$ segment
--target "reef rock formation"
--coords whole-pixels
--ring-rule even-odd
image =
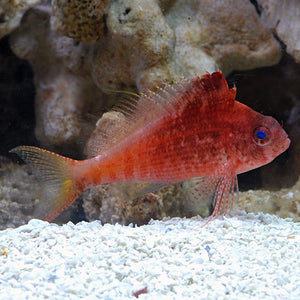
[[[139,90],[144,90],[148,88],[152,88],[164,81],[171,80],[178,77],[179,73],[176,69],[176,64],[172,58],[175,41],[175,36],[173,31],[167,22],[161,10],[156,1],[142,1],[130,0],[124,1],[118,0],[112,2],[107,15],[107,35],[100,41],[96,44],[90,63],[92,74],[96,84],[101,89],[105,88],[130,89],[137,86]]]
[[[73,148],[87,126],[81,121],[83,114],[101,104],[110,107],[115,98],[104,93],[109,89],[138,90],[143,91],[149,88],[154,88],[165,81],[173,81],[183,75],[190,77],[196,73],[200,74],[215,71],[218,67],[227,74],[234,69],[240,70],[260,67],[277,63],[281,55],[279,45],[272,36],[271,32],[262,25],[253,5],[244,0],[239,0],[239,6],[234,0],[218,1],[182,1],[162,2],[161,7],[157,1],[118,0],[113,2],[93,0],[88,1],[80,6],[76,0],[71,1],[55,0],[52,8],[47,3],[30,10],[23,19],[21,26],[11,35],[11,45],[14,52],[20,57],[31,61],[35,75],[36,97],[36,135],[41,144],[48,147]]]
[[[24,14],[28,9],[37,5],[41,3],[43,1],[41,0],[13,0],[15,1],[7,0],[0,0],[0,38],[10,33],[19,26],[22,18]]]
[[[54,31],[50,29],[50,17],[47,11],[38,9],[29,11],[22,21],[22,25],[11,35],[10,42],[13,51],[20,57],[29,60],[33,67],[36,92],[35,102],[36,124],[36,137],[45,147],[54,148],[57,146],[64,147],[69,146],[70,149],[84,133],[83,130],[87,128],[82,116],[82,112],[88,112],[91,103],[98,104],[103,98],[101,93],[96,87],[87,72],[84,71],[82,62],[85,50],[84,45],[76,43],[73,39],[59,35]]]
[[[24,224],[33,218],[36,196],[38,193],[38,188],[35,182],[34,175],[28,173],[25,167],[14,164],[7,159],[0,157],[0,230],[10,227],[15,227]]]
[[[175,30],[176,42],[175,48],[176,60],[181,65],[181,69],[190,76],[195,73],[212,70],[206,66],[215,62],[224,73],[227,74],[234,70],[240,70],[251,69],[276,64],[279,60],[281,55],[279,46],[268,29],[262,25],[253,5],[249,1],[243,0],[236,1],[232,0],[219,1],[217,0],[183,1],[179,0],[174,2],[170,9],[166,11],[166,17],[171,27]]]
[[[90,0],[86,1],[72,0],[29,0],[21,2],[4,0],[4,4],[0,9],[0,21],[2,17],[6,22],[0,22],[0,37],[14,30],[10,37],[11,48],[20,58],[28,60],[33,68],[36,93],[35,98],[36,136],[40,144],[46,148],[80,156],[84,145],[90,135],[86,148],[87,153],[92,152],[93,138],[98,135],[99,130],[107,134],[122,116],[111,113],[105,114],[99,119],[103,112],[109,109],[120,97],[110,90],[144,91],[155,88],[165,82],[173,82],[183,75],[187,77],[214,71],[219,68],[227,75],[234,70],[247,70],[277,64],[281,57],[282,49],[272,33],[275,27],[278,36],[287,46],[288,50],[298,62],[298,52],[297,28],[288,36],[288,25],[282,27],[274,25],[276,20],[287,20],[275,1],[257,1],[263,9],[261,17],[249,0],[160,0]],[[126,194],[112,185],[92,189],[84,193],[82,197],[87,217],[91,220],[100,218],[104,222],[119,222],[125,224],[132,222],[143,224],[151,218],[160,218],[166,215],[173,216],[186,216],[182,185],[172,186],[156,195],[150,194],[127,202]],[[292,6],[299,7],[297,3],[284,1],[284,6],[289,12],[290,20],[294,20],[292,14]],[[209,213],[207,208],[203,207],[203,215]]]
[[[266,190],[251,190],[244,192],[240,193],[239,200],[235,207],[234,211],[241,209],[247,212],[257,213],[262,212],[264,213],[275,214],[282,218],[292,218],[296,222],[300,222],[300,178],[293,187],[289,188],[285,188],[278,190],[274,191]]]
[[[75,0],[71,1],[61,0],[54,0],[52,3],[53,14],[51,18],[53,27],[56,31],[77,41],[90,42],[94,42],[98,40],[103,36],[104,28],[104,17],[107,11],[109,0],[91,0],[87,1]]]
[[[279,38],[287,47],[286,51],[294,58],[296,62],[300,63],[300,38],[299,40],[300,32],[300,2],[297,0],[284,0],[280,1],[272,0],[258,0],[257,2],[262,10],[261,15],[261,19],[264,24],[269,28],[274,31]]]

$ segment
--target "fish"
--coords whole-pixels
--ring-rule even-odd
[[[180,182],[188,182],[193,196],[191,201],[201,201],[205,198],[210,198],[214,209],[203,226],[219,216],[227,213],[232,207],[238,187],[237,175],[259,167],[270,162],[289,147],[290,141],[287,134],[278,122],[270,116],[265,116],[236,100],[236,87],[229,87],[221,70],[189,79],[183,78],[173,84],[167,84],[155,91],[149,91],[121,102],[112,109],[123,116],[109,133],[102,132],[95,140],[90,151],[90,157],[84,160],[76,160],[33,146],[18,146],[9,151],[16,154],[27,163],[31,164],[48,187],[50,191],[39,204],[38,213],[40,218],[51,221],[70,205],[83,191],[92,186],[113,183],[135,184],[146,187],[147,192],[158,187]]]

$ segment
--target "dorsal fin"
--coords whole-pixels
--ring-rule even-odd
[[[222,73],[219,71],[212,74],[206,74],[201,77],[197,76],[191,79],[184,79],[172,85],[166,85],[155,92],[149,91],[138,98],[131,98],[120,102],[111,110],[114,111],[103,115],[98,122],[95,132],[87,144],[85,153],[90,157],[98,155],[111,148],[132,133],[146,125],[156,121],[161,118],[171,115],[179,110],[183,109],[188,105],[197,105],[202,108],[216,106],[217,103],[230,106],[234,104],[236,92],[235,88],[229,89],[226,81]]]

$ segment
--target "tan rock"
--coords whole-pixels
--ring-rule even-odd
[[[13,51],[20,57],[28,60],[31,62],[35,75],[34,77],[36,90],[35,106],[36,120],[36,136],[43,146],[54,150],[56,146],[73,147],[82,138],[83,131],[86,127],[82,114],[87,111],[100,100],[102,95],[93,83],[87,72],[83,68],[83,62],[85,49],[84,45],[75,43],[73,39],[59,35],[50,29],[49,16],[48,12],[37,9],[33,9],[23,18],[22,25],[11,35],[10,42]]]
[[[94,112],[94,107],[110,106],[117,97],[105,93],[109,89],[143,91],[156,88],[166,81],[171,82],[183,75],[190,77],[196,73],[200,74],[216,70],[218,65],[226,74],[234,69],[254,68],[276,63],[280,56],[279,46],[269,31],[262,26],[253,6],[248,1],[239,0],[240,5],[236,5],[236,1],[230,0],[222,1],[173,1],[119,0],[111,2],[95,0],[85,1],[84,8],[77,5],[78,0],[69,1],[57,0],[53,2],[53,10],[46,5],[32,9],[23,19],[21,26],[11,35],[11,47],[19,57],[30,60],[35,74],[36,98],[36,134],[39,141],[47,147],[58,146],[66,149],[73,146],[86,130],[86,124],[81,119],[86,112]],[[103,31],[104,14],[106,14],[106,34],[101,38]],[[90,45],[73,39],[94,42]]]
[[[257,213],[261,212],[265,213],[274,214],[282,218],[291,218],[298,223],[300,220],[300,178],[295,185],[291,188],[284,188],[276,191],[264,190],[251,190],[244,192],[240,193],[239,199],[238,203],[235,204],[233,212],[237,209],[245,210],[247,212]]]
[[[296,62],[300,63],[300,38],[299,40],[300,32],[300,2],[297,0],[283,0],[279,1],[273,0],[258,0],[257,2],[262,9],[261,18],[262,22],[269,28],[274,31],[279,38],[287,47],[286,51],[294,58]]]
[[[0,0],[0,38],[10,33],[19,26],[19,25],[24,14],[28,9],[37,5],[41,3],[43,1],[41,0],[13,0],[15,1],[9,0]]]
[[[50,149],[56,148],[74,152],[74,146],[81,142],[84,135],[90,132],[86,130],[87,122],[82,120],[86,113],[96,114],[95,107],[106,110],[120,97],[114,94],[108,94],[109,89],[144,91],[148,88],[152,89],[166,81],[171,82],[183,75],[187,77],[214,71],[219,67],[226,75],[233,70],[251,69],[276,64],[282,55],[279,45],[272,35],[271,31],[262,24],[252,4],[246,0],[198,0],[157,1],[141,0],[121,0],[111,1],[107,7],[108,1],[91,0],[86,2],[85,10],[77,6],[78,0],[66,1],[55,0],[52,13],[50,6],[32,9],[25,15],[20,26],[11,36],[11,47],[18,56],[31,62],[35,75],[36,97],[36,134],[39,141]],[[135,222],[142,224],[152,218],[158,218],[168,215],[185,215],[184,190],[182,186],[172,186],[155,196],[151,194],[133,199],[127,196],[125,192],[112,185],[91,189],[83,194],[84,204],[89,220],[99,218],[104,222]],[[108,135],[115,123],[123,117],[115,113],[104,114],[99,121],[87,145],[87,149],[92,147],[94,137],[99,138],[99,130]],[[207,206],[199,208],[207,215]]]
[[[174,33],[166,21],[156,1],[151,1],[129,0],[123,1],[120,0],[112,2],[107,15],[107,35],[96,45],[90,60],[90,67],[94,81],[101,90],[107,88],[131,90],[136,85],[140,91],[148,88],[152,88],[163,81],[171,80],[178,75],[173,70],[172,61],[168,62],[173,51],[175,40]],[[148,73],[154,73],[155,75],[151,75]]]
[[[98,40],[103,36],[104,28],[104,17],[107,11],[109,0],[87,0],[89,1],[73,0],[69,1],[63,0],[53,0],[52,5],[53,13],[51,19],[52,24],[55,30],[63,35],[70,37],[77,41],[94,42]]]
[[[185,74],[191,76],[195,73],[210,72],[214,69],[214,61],[225,74],[229,73],[233,70],[242,70],[256,68],[275,64],[279,61],[281,54],[279,45],[273,37],[270,31],[261,23],[253,5],[248,0],[212,0],[187,1],[177,0],[166,12],[166,18],[170,25],[174,29],[176,36],[176,44],[175,51],[177,60]]]

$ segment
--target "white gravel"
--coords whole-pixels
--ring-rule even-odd
[[[28,224],[15,229],[9,229],[0,232],[0,299],[103,299],[107,300],[122,299],[136,299],[132,293],[147,287],[148,293],[139,295],[139,299],[250,299],[300,299],[300,224],[273,216],[261,214],[257,215],[240,213],[238,217],[219,219],[212,222],[202,229],[203,219],[197,217],[190,219],[173,218],[160,221],[153,221],[148,225],[139,227],[112,225],[95,222],[88,223],[84,222],[75,225],[71,223],[61,226],[33,219]]]

